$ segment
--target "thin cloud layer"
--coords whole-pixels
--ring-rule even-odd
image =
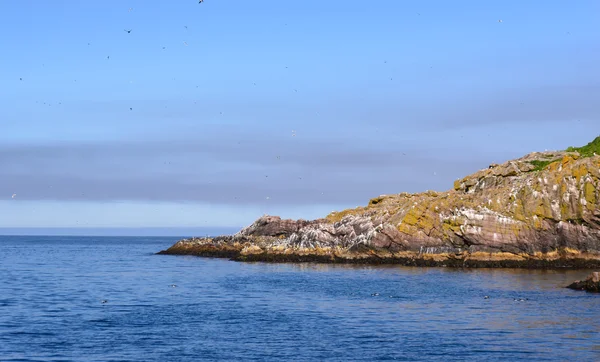
[[[233,205],[261,205],[266,204],[293,205],[362,203],[377,194],[424,190],[429,188],[446,189],[450,188],[449,177],[484,164],[485,160],[462,161],[458,156],[452,160],[449,154],[439,157],[420,150],[409,155],[392,147],[366,148],[340,142],[326,143],[317,141],[309,142],[269,141],[257,139],[238,145],[226,139],[203,139],[197,142],[183,141],[159,142],[38,145],[0,146],[0,161],[3,165],[0,175],[0,189],[17,194],[19,199],[33,200],[96,201],[127,200],[183,202],[187,201]]]

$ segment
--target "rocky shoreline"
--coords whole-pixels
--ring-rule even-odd
[[[494,254],[490,255],[448,254],[423,254],[407,252],[396,254],[371,252],[357,253],[316,253],[308,251],[267,252],[249,253],[244,250],[247,246],[229,248],[216,244],[210,239],[198,241],[181,240],[179,245],[174,245],[168,249],[158,252],[159,255],[186,255],[215,258],[222,258],[242,262],[297,263],[363,264],[374,265],[392,264],[404,266],[425,267],[476,268],[510,268],[533,269],[600,269],[600,255],[557,257],[547,257],[503,255]]]
[[[600,253],[580,253],[569,249],[544,253],[500,252],[496,250],[481,251],[482,247],[462,249],[458,248],[421,247],[417,250],[393,250],[363,244],[359,244],[344,248],[337,245],[333,247],[324,245],[290,246],[285,243],[286,238],[280,236],[266,235],[255,230],[273,227],[280,231],[280,223],[294,223],[294,220],[282,220],[278,217],[264,216],[249,227],[234,235],[211,238],[195,238],[180,240],[169,248],[158,253],[164,255],[189,255],[216,258],[224,258],[236,261],[248,262],[295,263],[372,264],[394,264],[406,266],[471,268],[513,268],[546,269],[564,268],[575,269],[589,269],[600,268]],[[262,234],[258,239],[256,233]],[[480,249],[475,251],[468,249]]]
[[[584,147],[552,152],[536,152],[500,165],[492,164],[488,168],[456,181],[452,189],[444,192],[429,191],[415,194],[382,195],[370,200],[368,205],[332,213],[324,218],[315,220],[284,220],[275,216],[264,216],[234,235],[182,240],[158,254],[187,255],[227,258],[239,261],[344,263],[363,264],[397,264],[411,266],[436,266],[478,268],[600,268],[600,158],[593,150],[600,150],[600,136]]]

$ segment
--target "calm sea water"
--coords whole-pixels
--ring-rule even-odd
[[[441,268],[363,267],[304,264],[251,264],[204,258],[152,255],[170,245],[178,238],[112,237],[0,237],[0,361],[186,361],[209,360],[398,360],[481,361],[530,359],[540,361],[600,361],[600,296],[567,290],[563,286],[588,274],[583,271],[456,270]]]

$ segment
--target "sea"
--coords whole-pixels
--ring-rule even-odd
[[[118,237],[0,236],[0,361],[393,361],[600,361],[600,295],[566,289],[566,285],[587,275],[590,271],[421,268],[394,266],[356,266],[342,265],[243,263],[226,260],[184,256],[154,255],[177,241],[179,237]]]

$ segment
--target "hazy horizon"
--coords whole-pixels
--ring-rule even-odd
[[[112,236],[116,237],[139,236],[158,237],[162,236],[167,237],[198,237],[234,234],[243,227],[235,228],[203,227],[194,228],[176,227],[169,228],[155,227],[131,227],[113,228],[109,227],[101,228],[86,227],[72,228],[63,228],[59,227],[49,228],[37,227],[23,228],[18,228],[0,227],[0,236]]]

